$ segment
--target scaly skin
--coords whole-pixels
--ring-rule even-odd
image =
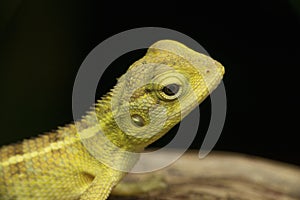
[[[131,65],[127,72],[119,80],[113,90],[96,103],[95,112],[90,112],[78,122],[63,127],[52,133],[45,134],[34,139],[25,140],[21,143],[5,146],[0,149],[0,199],[5,200],[18,199],[29,200],[64,199],[71,200],[75,199],[86,200],[98,199],[103,200],[107,198],[113,188],[134,165],[139,157],[137,153],[142,152],[144,148],[166,133],[209,95],[221,80],[225,70],[221,64],[207,56],[196,52],[177,42],[169,40],[162,40],[152,45],[145,56]]]

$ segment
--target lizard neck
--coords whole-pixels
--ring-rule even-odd
[[[130,137],[125,134],[119,127],[114,119],[111,107],[110,99],[110,95],[107,95],[97,102],[94,111],[91,111],[79,121],[75,123],[76,128],[78,136],[82,144],[93,157],[102,163],[110,167],[120,171],[129,171],[135,164],[139,157],[138,151],[139,152],[143,151],[143,147],[138,147],[132,142]]]

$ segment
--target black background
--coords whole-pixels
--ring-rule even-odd
[[[184,33],[199,42],[209,53],[214,58],[222,63],[227,70],[224,79],[228,102],[226,123],[220,139],[214,150],[235,151],[300,165],[299,96],[300,39],[300,3],[296,0],[292,1],[238,1],[234,2],[222,1],[199,1],[198,4],[186,1],[176,2],[165,2],[143,1],[131,4],[115,2],[85,1],[31,0],[1,1],[0,6],[0,91],[1,127],[0,144],[8,144],[49,131],[72,121],[71,98],[73,85],[77,71],[83,60],[92,49],[102,41],[115,34],[133,28],[151,26],[170,28]],[[112,65],[100,82],[101,87],[98,92],[99,97],[115,84],[115,79],[123,73],[132,61],[142,57],[143,50],[124,56]],[[202,118],[198,135],[190,148],[198,148],[205,133],[209,118],[210,102],[208,98],[200,107]],[[173,137],[172,132],[153,145],[161,146]]]

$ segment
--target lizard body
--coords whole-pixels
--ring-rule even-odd
[[[106,199],[114,187],[134,165],[138,159],[138,154],[131,154],[127,152],[137,153],[142,152],[144,148],[165,134],[185,116],[207,97],[212,90],[216,88],[224,73],[224,69],[222,65],[208,56],[195,52],[182,44],[171,40],[163,40],[155,43],[149,48],[145,56],[131,65],[126,73],[118,79],[118,84],[95,104],[95,112],[90,112],[78,122],[58,128],[55,132],[45,134],[33,139],[24,140],[20,143],[4,146],[0,150],[0,200],[11,200],[16,199],[21,200],[38,199],[45,200],[60,199],[73,200],[78,199],[83,200]]]

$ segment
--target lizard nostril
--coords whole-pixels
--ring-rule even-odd
[[[207,74],[210,73],[210,70],[207,69],[206,72]]]
[[[135,122],[133,123],[140,127],[144,126],[145,125],[145,121],[144,120],[141,116],[137,114],[133,114],[131,117],[133,122]]]

